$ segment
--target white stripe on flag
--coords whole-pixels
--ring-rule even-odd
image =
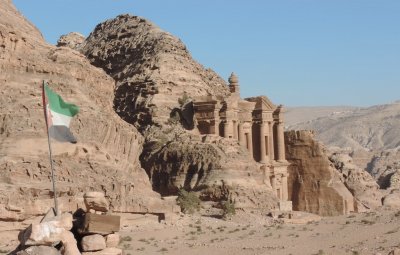
[[[50,109],[50,113],[51,123],[52,126],[64,126],[69,127],[72,117],[55,112]]]

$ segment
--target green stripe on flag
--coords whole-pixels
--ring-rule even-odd
[[[67,103],[56,93],[50,89],[46,84],[45,86],[45,90],[49,105],[51,110],[60,114],[72,117],[76,115],[79,111],[79,107],[73,104]]]

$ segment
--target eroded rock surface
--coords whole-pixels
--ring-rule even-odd
[[[121,15],[113,19],[100,23],[86,40],[82,51],[94,65],[102,68],[117,81],[114,105],[115,109],[120,116],[130,123],[134,123],[138,128],[143,129],[149,124],[155,122],[161,124],[169,118],[173,109],[180,106],[178,100],[185,92],[192,97],[198,96],[215,95],[226,96],[229,92],[226,83],[214,72],[210,69],[206,69],[194,60],[181,40],[166,32],[150,22],[140,17],[125,15]]]
[[[286,149],[286,158],[291,164],[288,169],[289,173],[288,187],[289,189],[289,197],[292,201],[294,210],[305,211],[325,216],[341,215],[358,210],[353,196],[343,183],[343,180],[328,158],[326,148],[320,143],[315,140],[313,132],[309,131],[290,131],[285,133]]]
[[[330,151],[329,159],[334,165],[341,175],[343,179],[344,183],[356,199],[358,211],[362,211],[363,208],[368,210],[371,209],[376,209],[382,206],[382,197],[384,196],[383,191],[379,190],[379,186],[375,180],[370,174],[353,163],[353,159],[346,153],[336,150],[331,152]]]
[[[142,155],[145,168],[148,172],[155,190],[165,195],[175,195],[180,187],[187,190],[198,191],[203,200],[216,202],[231,199],[235,200],[237,208],[242,208],[276,209],[278,202],[277,197],[273,194],[269,178],[262,169],[261,164],[254,162],[248,151],[234,140],[211,135],[200,136],[187,133],[183,128],[168,129],[161,138],[158,131],[155,127],[156,132],[146,136],[150,141],[146,144],[153,147],[144,151],[148,152]]]
[[[21,220],[32,215],[43,215],[53,204],[50,177],[47,141],[42,105],[41,86],[43,80],[49,81],[51,87],[67,101],[77,104],[81,110],[77,117],[73,118],[71,129],[79,141],[77,145],[53,143],[53,150],[60,210],[71,211],[83,206],[82,196],[85,191],[102,190],[111,201],[110,208],[115,211],[139,211],[146,212],[156,208],[163,209],[159,195],[152,191],[145,171],[140,167],[139,156],[142,149],[143,138],[135,128],[125,122],[114,112],[112,96],[114,91],[114,81],[103,70],[93,67],[85,57],[78,52],[65,47],[57,48],[46,43],[38,30],[17,11],[10,1],[0,0],[0,115],[0,220]]]
[[[68,47],[75,50],[80,50],[82,47],[86,37],[81,34],[76,32],[72,32],[65,35],[62,35],[57,42],[57,47]]]
[[[367,171],[376,179],[381,188],[385,189],[390,188],[398,188],[400,185],[398,180],[399,176],[400,168],[400,150],[386,150],[375,154],[370,162],[367,167]]]
[[[165,195],[175,195],[179,188],[198,191],[204,200],[223,200],[233,196],[240,208],[277,208],[277,199],[269,186],[269,181],[265,181],[264,173],[244,148],[240,147],[237,141],[224,139],[217,136],[200,136],[197,130],[193,130],[193,109],[191,105],[191,98],[210,95],[221,97],[229,95],[228,85],[215,72],[202,66],[193,59],[186,47],[179,39],[164,31],[143,18],[127,15],[122,15],[98,25],[86,40],[82,51],[94,65],[102,68],[116,80],[114,107],[116,111],[124,120],[135,125],[145,137],[144,150],[141,157],[142,166],[146,169],[155,190]]]

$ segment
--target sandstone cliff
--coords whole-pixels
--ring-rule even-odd
[[[267,210],[276,209],[279,200],[273,193],[269,181],[269,177],[265,175],[260,164],[256,163],[245,148],[239,145],[237,141],[212,135],[199,136],[187,133],[183,128],[168,128],[161,138],[157,129],[153,128],[155,132],[146,136],[150,141],[146,144],[153,148],[145,148],[142,158],[143,166],[146,170],[152,182],[154,189],[164,195],[175,195],[180,188],[198,192],[202,200],[218,202],[230,199],[234,200],[238,208]]]
[[[241,208],[273,209],[277,207],[277,198],[262,178],[260,167],[237,142],[217,137],[201,136],[194,130],[191,98],[210,95],[223,97],[229,94],[228,86],[215,72],[202,66],[193,59],[186,47],[179,39],[164,31],[143,18],[127,15],[122,15],[98,25],[86,40],[82,51],[94,65],[102,68],[116,80],[114,109],[124,120],[135,125],[145,137],[144,150],[141,157],[142,166],[146,169],[155,190],[165,195],[175,194],[179,188],[197,191],[203,200],[225,200],[228,196],[236,200],[236,205]]]
[[[382,199],[384,195],[384,191],[380,190],[379,186],[375,180],[370,174],[353,163],[353,159],[346,153],[340,150],[337,150],[329,152],[329,160],[333,163],[334,167],[338,170],[342,177],[343,181],[346,186],[356,199],[358,211],[363,211],[363,209],[369,210],[370,209],[378,209],[382,204]]]
[[[40,86],[43,80],[49,81],[53,89],[62,95],[64,99],[80,106],[81,110],[78,116],[73,120],[71,129],[79,141],[77,145],[54,143],[54,158],[57,177],[58,194],[62,210],[71,210],[76,209],[83,191],[94,190],[103,190],[111,201],[111,207],[117,211],[139,211],[144,212],[152,209],[155,204],[162,209],[160,197],[152,191],[146,173],[140,166],[138,157],[142,149],[143,138],[135,128],[122,120],[113,110],[112,95],[114,91],[114,81],[100,69],[93,67],[85,57],[77,52],[65,47],[57,48],[47,44],[38,30],[17,11],[10,1],[0,0],[0,84],[1,88],[0,105],[0,219],[5,220],[23,219],[32,215],[44,214],[53,203],[51,188],[47,145]]]
[[[226,83],[214,72],[210,69],[206,69],[198,63],[192,59],[186,47],[179,39],[164,31],[145,19],[139,17],[127,15],[122,15],[110,20],[106,21],[98,25],[86,40],[82,51],[94,65],[102,68],[117,81],[114,104],[116,112],[129,123],[133,123],[139,128],[145,128],[145,125],[154,123],[163,124],[169,117],[173,109],[180,106],[178,100],[185,92],[192,97],[198,96],[215,95],[225,96],[229,93]]]
[[[285,133],[286,151],[286,158],[291,164],[289,167],[289,178],[288,182],[289,196],[293,203],[293,209],[297,210],[310,212],[325,216],[331,216],[344,214],[357,210],[356,204],[353,196],[343,183],[340,175],[329,160],[326,150],[323,145],[315,140],[312,132],[308,131],[290,131]]]

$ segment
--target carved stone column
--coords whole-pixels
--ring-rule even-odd
[[[275,160],[275,155],[274,142],[275,142],[273,129],[274,127],[274,123],[272,122],[268,122],[269,126],[269,156],[270,160]]]
[[[212,131],[211,129],[210,132],[212,134],[219,135],[217,136],[221,135],[219,133],[219,127],[220,121],[219,119],[215,119],[212,123],[214,124],[212,125],[211,126]]]
[[[242,146],[246,146],[246,141],[245,134],[243,128],[244,123],[240,122],[238,124],[238,130],[239,130],[238,134],[238,138],[239,142]]]
[[[219,127],[221,119],[220,121],[219,111],[218,110],[214,110],[213,116],[214,120],[214,130],[213,130],[215,135],[220,136],[220,131]]]
[[[254,159],[253,150],[253,144],[252,137],[253,139],[252,129],[250,128],[248,135],[248,142],[247,147],[250,153],[250,156],[251,154]]]
[[[278,161],[285,161],[285,152],[284,135],[284,130],[283,123],[281,122],[279,122],[277,126],[277,131],[278,153]]]
[[[261,122],[260,125],[260,159],[260,163],[266,163],[268,159],[267,154],[266,145],[265,132],[265,128],[266,126],[264,122]]]
[[[230,120],[226,120],[224,123],[224,136],[225,138],[229,138],[229,137],[231,133],[230,126],[231,128],[230,122],[231,122]]]
[[[238,140],[239,139],[238,128],[238,121],[234,121],[233,124],[233,138]]]
[[[282,200],[284,201],[288,201],[288,177],[287,175],[283,175],[281,180],[282,184]]]

